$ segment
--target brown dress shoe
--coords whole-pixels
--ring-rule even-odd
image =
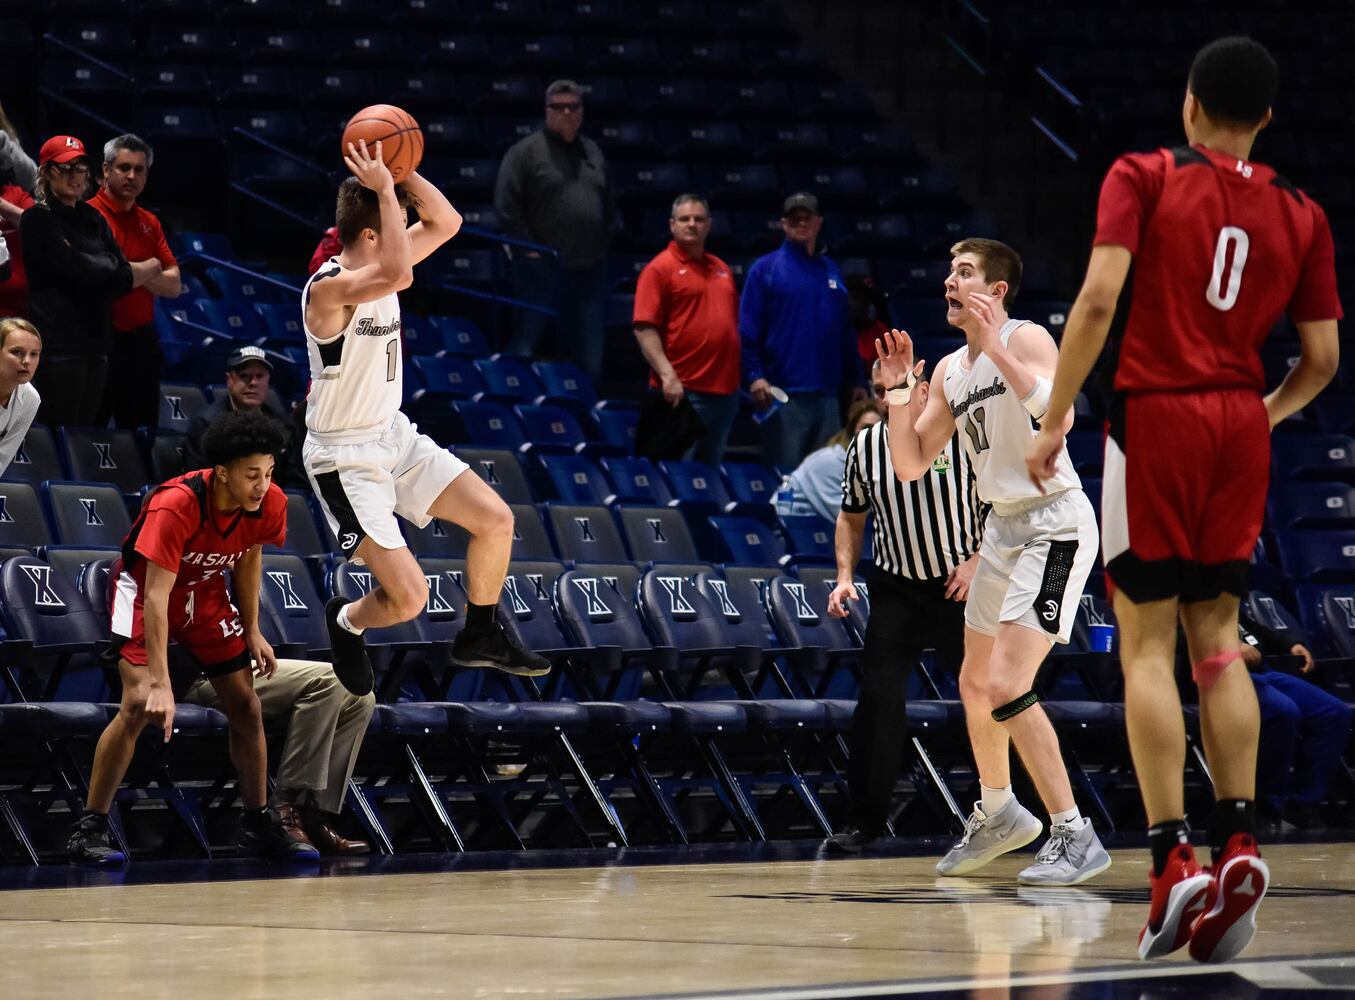
[[[347,838],[340,834],[334,826],[332,817],[322,811],[313,809],[306,812],[305,818],[305,827],[311,841],[324,856],[341,856],[364,855],[370,853],[370,845],[364,840]]]
[[[308,847],[320,850],[318,846],[312,842],[304,828],[301,815],[294,805],[284,804],[276,807],[275,811],[278,817],[279,822],[289,841],[294,844],[303,844]]]

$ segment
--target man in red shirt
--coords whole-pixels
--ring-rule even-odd
[[[191,472],[163,484],[148,496],[111,571],[111,626],[122,685],[121,707],[98,741],[85,809],[68,842],[68,856],[77,863],[118,864],[126,858],[109,844],[108,811],[146,725],[162,728],[166,743],[172,734],[175,706],[167,655],[168,641],[175,640],[212,684],[230,724],[230,749],[245,806],[239,843],[243,852],[303,860],[319,857],[312,845],[289,838],[277,814],[267,808],[267,758],[260,702],[253,688],[251,666],[267,677],[278,669],[273,650],[258,628],[263,545],[285,543],[286,495],[270,481],[283,436],[278,423],[260,412],[226,415],[208,431],[202,446],[212,467]],[[224,571],[230,569],[235,600],[227,590]]]
[[[660,391],[668,405],[676,407],[685,394],[706,427],[687,458],[717,466],[722,460],[727,438],[738,408],[740,345],[738,330],[738,295],[729,266],[704,248],[710,228],[709,204],[700,195],[682,194],[674,201],[669,223],[672,242],[645,267],[638,280],[633,313],[633,327],[642,352],[651,369],[650,386]]]
[[[103,184],[89,202],[104,216],[124,257],[131,263],[153,259],[159,263],[160,272],[112,303],[114,337],[103,401],[97,417],[101,426],[112,416],[117,427],[132,429],[158,426],[161,351],[154,325],[154,297],[176,298],[182,291],[180,271],[157,217],[136,203],[145,187],[154,150],[138,136],[126,133],[109,141],[104,147]]]
[[[1269,167],[1248,161],[1257,133],[1269,123],[1278,70],[1268,51],[1251,39],[1231,36],[1205,46],[1192,64],[1182,115],[1189,146],[1123,156],[1111,168],[1101,190],[1097,232],[1086,279],[1068,320],[1050,403],[1027,460],[1033,480],[1047,478],[1063,442],[1062,423],[1101,350],[1131,264],[1135,267],[1132,299],[1116,371],[1103,484],[1103,553],[1119,622],[1129,741],[1150,827],[1152,896],[1149,917],[1139,939],[1140,958],[1160,957],[1189,943],[1193,959],[1226,962],[1249,944],[1270,874],[1256,847],[1254,801],[1259,720],[1256,696],[1239,652],[1238,613],[1250,559],[1262,524],[1269,470],[1269,431],[1311,401],[1336,372],[1338,302],[1331,232],[1322,208]],[[1201,729],[1217,800],[1208,831],[1213,867],[1202,871],[1186,836],[1182,774],[1186,752],[1184,725],[1172,670],[1178,614],[1185,628],[1201,705]],[[1280,315],[1287,312],[1299,330],[1302,358],[1278,387],[1266,395],[1259,349]]]
[[[21,187],[11,184],[0,184],[0,239],[4,240],[8,247],[10,268],[9,274],[0,283],[0,316],[27,318],[27,282],[19,223],[21,215],[35,204],[34,200],[30,194]]]

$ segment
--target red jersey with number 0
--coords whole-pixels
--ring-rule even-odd
[[[1312,199],[1264,165],[1236,159],[1202,147],[1183,147],[1123,156],[1113,164],[1101,188],[1095,245],[1119,245],[1131,250],[1135,263],[1130,310],[1120,352],[1114,387],[1122,391],[1177,391],[1185,389],[1265,388],[1259,349],[1282,313],[1297,322],[1339,319],[1342,314],[1337,294],[1332,237],[1325,213]]]
[[[193,471],[162,484],[148,498],[123,544],[121,568],[132,574],[140,587],[145,585],[146,560],[178,573],[173,592],[195,589],[210,582],[224,585],[223,573],[256,544],[282,545],[285,540],[287,497],[279,487],[271,483],[258,512],[220,512],[212,504],[213,469]]]

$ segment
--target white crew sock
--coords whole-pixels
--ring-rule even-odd
[[[991,816],[1002,809],[1013,796],[1011,784],[998,788],[992,788],[981,784],[981,808],[986,816]]]
[[[1066,826],[1078,831],[1082,828],[1084,819],[1075,804],[1069,811],[1051,814],[1051,826]]]
[[[348,616],[349,610],[353,604],[345,604],[339,611],[336,617],[338,624],[345,630],[355,635],[362,635],[365,629],[359,628],[350,623]]]

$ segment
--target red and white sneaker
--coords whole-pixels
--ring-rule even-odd
[[[1239,832],[1230,838],[1211,881],[1207,908],[1191,930],[1189,953],[1198,962],[1218,963],[1231,960],[1251,942],[1256,930],[1255,913],[1269,885],[1269,870],[1259,853],[1254,836]]]
[[[1150,871],[1151,902],[1149,918],[1138,939],[1138,955],[1144,960],[1162,957],[1181,948],[1190,940],[1192,926],[1207,909],[1211,877],[1199,865],[1190,844],[1181,844],[1172,850],[1161,874],[1155,877]]]

